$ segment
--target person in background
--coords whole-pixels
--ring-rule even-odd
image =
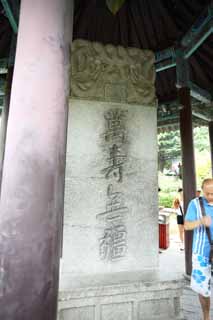
[[[205,213],[203,216],[202,212],[200,202],[198,198],[191,200],[188,206],[185,218],[185,222],[184,224],[185,230],[193,230],[192,262],[191,284],[191,288],[198,294],[203,314],[203,320],[210,320],[210,308],[211,286],[211,273],[210,250],[210,242],[206,231],[206,227],[209,227],[211,240],[213,239],[213,179],[209,178],[204,180],[202,184],[202,191],[203,195],[201,199]]]
[[[197,189],[199,190],[196,190],[196,197],[200,197],[201,193],[201,190]]]
[[[158,192],[161,192],[161,188],[159,186],[158,188]],[[159,249],[158,253],[161,254],[163,252]],[[164,207],[159,207],[159,211],[160,210]]]
[[[177,217],[177,222],[179,234],[180,242],[180,250],[183,251],[184,249],[184,219],[183,202],[183,189],[181,188],[178,189],[179,197],[174,199],[173,203],[173,207],[176,211]]]

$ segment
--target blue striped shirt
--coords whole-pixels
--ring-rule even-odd
[[[210,246],[208,237],[206,233],[205,228],[202,224],[200,226],[194,229],[193,236],[193,245],[192,249],[193,253],[201,255],[208,258],[209,256],[210,250]],[[188,206],[185,218],[186,221],[191,221],[198,220],[202,218],[202,214],[200,206],[199,200],[200,199],[196,198],[192,200],[191,201]],[[204,209],[206,213],[206,215],[211,216],[212,220],[212,222],[210,228],[211,237],[213,240],[213,206],[208,203],[206,199],[202,196],[204,207]]]

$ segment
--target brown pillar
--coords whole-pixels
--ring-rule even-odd
[[[1,129],[0,136],[0,194],[1,192],[1,186],[2,174],[4,157],[5,143],[6,138],[7,126],[9,111],[10,97],[11,93],[11,89],[13,73],[13,68],[12,66],[8,68],[5,93],[3,110],[2,113],[2,117],[0,129]]]
[[[193,137],[192,114],[191,104],[190,89],[186,87],[181,87],[178,91],[179,98],[182,108],[180,112],[180,130],[182,149],[182,160],[183,186],[184,204],[184,208],[185,212],[191,199],[195,197],[196,187],[195,165],[194,156]],[[191,274],[192,264],[191,255],[192,257],[192,238],[193,232],[188,230],[185,234],[185,258],[186,274],[189,275]]]
[[[213,121],[210,121],[209,124],[209,136],[210,148],[211,160],[212,176],[213,178]]]
[[[23,320],[55,320],[57,313],[57,302],[59,267],[61,224],[61,218],[63,210],[63,197],[66,133],[68,102],[68,93],[69,45],[72,21],[71,17],[73,0],[21,0],[21,6],[16,56],[11,96],[2,181],[0,213],[0,319]]]

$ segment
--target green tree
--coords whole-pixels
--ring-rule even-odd
[[[211,161],[209,152],[205,150],[201,151],[201,153],[198,149],[196,150],[195,150],[196,168],[197,187],[198,188],[200,188],[202,183],[203,179],[212,177],[211,176]]]
[[[195,150],[198,150],[200,152],[205,150],[209,152],[210,152],[209,141],[208,127],[202,126],[203,127],[198,127],[194,128],[193,132],[194,134],[194,144]]]
[[[181,155],[181,153],[180,136],[179,131],[167,131],[169,132],[160,133],[158,136],[158,155],[159,169],[162,173],[164,168],[168,168],[172,165],[172,160],[179,159]]]

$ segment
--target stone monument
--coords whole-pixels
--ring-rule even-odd
[[[156,284],[156,276],[158,265],[158,215],[157,150],[157,128],[154,59],[152,51],[103,45],[76,39],[72,45],[71,78],[71,89],[67,144],[63,254],[61,266],[59,312],[59,320],[106,320],[159,319],[158,308],[163,310],[162,319],[167,319],[164,307],[169,305],[168,318],[180,319],[176,298],[177,291],[168,293],[168,283]],[[163,301],[156,294],[154,287],[164,291]],[[151,311],[157,313],[158,317],[151,315]]]

